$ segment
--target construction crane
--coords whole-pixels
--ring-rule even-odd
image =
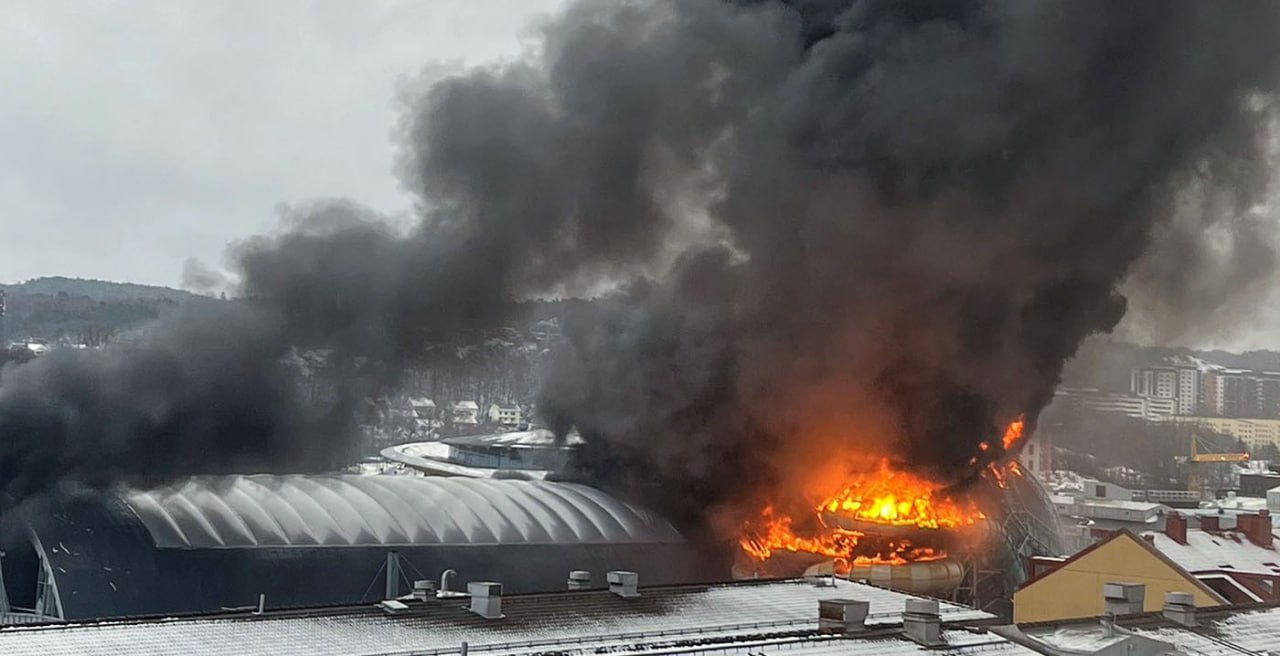
[[[1249,461],[1251,456],[1247,453],[1225,452],[1200,452],[1197,445],[1202,439],[1198,436],[1193,435],[1190,447],[1190,456],[1188,461],[1191,465],[1188,477],[1188,490],[1202,493],[1202,482],[1199,469],[1196,465],[1219,463],[1231,463]]]

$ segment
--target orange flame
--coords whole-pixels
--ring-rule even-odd
[[[778,514],[772,506],[764,508],[759,517],[744,526],[740,546],[745,554],[762,562],[778,552],[813,554],[833,559],[838,569],[861,564],[895,564],[946,557],[942,549],[915,545],[906,539],[887,539],[866,534],[849,526],[874,529],[875,525],[929,529],[949,529],[972,525],[985,517],[971,502],[962,504],[942,493],[937,484],[908,473],[891,470],[886,459],[877,471],[855,477],[838,492],[826,498],[814,508],[814,528],[805,535],[796,534],[791,517]],[[1024,476],[1016,461],[1001,465],[991,462],[985,467],[998,486],[1006,487],[1008,475]],[[1019,416],[1005,430],[1000,439],[1006,453],[1023,438],[1024,418]],[[978,444],[979,453],[989,452],[992,444],[984,441]],[[975,454],[968,463],[977,464],[979,455]]]
[[[972,509],[961,509],[952,499],[935,497],[936,485],[906,473],[890,470],[885,462],[880,469],[875,475],[858,477],[841,491],[825,500],[818,506],[818,510],[863,521],[900,526],[914,526],[922,528],[954,527],[973,523],[981,515]]]
[[[1020,416],[1008,426],[1002,438],[1002,443],[1005,451],[1009,450],[1023,437],[1024,417]]]
[[[864,532],[840,526],[855,522],[872,527],[878,525],[927,529],[950,528],[971,525],[984,516],[973,506],[960,504],[945,496],[940,496],[936,485],[910,474],[890,469],[885,462],[877,472],[856,477],[844,489],[821,502],[815,509],[815,535],[797,535],[790,517],[778,514],[771,506],[764,509],[757,520],[748,523],[740,541],[741,549],[756,560],[765,560],[778,552],[809,553],[833,559],[839,569],[862,564],[894,564],[942,558],[946,555],[942,550],[913,544],[910,540],[869,537]]]

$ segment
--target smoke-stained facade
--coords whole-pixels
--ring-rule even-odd
[[[541,393],[542,418],[561,432],[575,425],[585,440],[575,474],[648,499],[683,523],[700,524],[719,509],[752,506],[781,486],[794,490],[878,458],[947,484],[965,483],[1002,449],[979,450],[1020,415],[1031,432],[1064,364],[1087,334],[1111,330],[1126,312],[1121,283],[1163,299],[1203,301],[1187,287],[1198,270],[1233,281],[1270,272],[1273,256],[1250,213],[1270,177],[1262,144],[1273,121],[1280,6],[1264,3],[837,0],[710,2],[583,0],[544,22],[527,58],[466,71],[407,94],[398,171],[419,202],[417,224],[403,230],[345,199],[304,203],[286,209],[281,231],[231,248],[243,300],[170,322],[130,352],[53,355],[9,371],[0,393],[0,481],[15,500],[71,481],[100,487],[206,473],[325,470],[349,457],[355,409],[363,398],[391,386],[434,338],[515,317],[522,297],[613,292],[565,325],[571,342]],[[325,355],[305,393],[296,382],[309,354]],[[1179,275],[1145,276],[1167,261],[1179,262]],[[1206,230],[1222,236],[1207,250],[1197,236]]]

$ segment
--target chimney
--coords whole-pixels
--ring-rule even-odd
[[[434,581],[428,580],[415,580],[413,583],[413,590],[412,595],[415,600],[420,601],[426,601],[436,599],[436,586]]]
[[[470,596],[470,611],[486,619],[500,619],[504,617],[501,610],[502,602],[502,584],[497,582],[468,582],[468,592]]]
[[[1252,543],[1265,548],[1272,548],[1272,526],[1268,509],[1260,509],[1256,515],[1243,515],[1239,517],[1240,527]]]
[[[865,626],[865,620],[869,612],[869,601],[849,599],[827,599],[819,601],[819,631],[825,633],[842,633],[862,630]]]
[[[1133,583],[1105,583],[1103,587],[1105,612],[1116,616],[1140,613],[1144,610],[1145,585]]]
[[[1187,545],[1187,524],[1186,519],[1176,512],[1170,512],[1166,518],[1165,525],[1165,532],[1168,537],[1179,544]]]
[[[1183,626],[1190,627],[1196,627],[1195,606],[1193,595],[1185,592],[1167,592],[1164,597],[1163,616],[1167,619]]]
[[[1220,518],[1215,515],[1211,516],[1207,515],[1200,518],[1200,530],[1209,533],[1220,533],[1221,529]]]
[[[611,571],[607,573],[607,580],[609,587],[609,591],[620,597],[627,598],[639,597],[638,588],[638,576],[635,572],[625,571]]]
[[[567,589],[572,591],[575,590],[585,590],[590,589],[591,581],[590,583],[591,575],[589,571],[579,570],[574,570],[569,572],[567,583]]]
[[[941,637],[941,625],[938,601],[929,599],[907,599],[903,618],[903,631],[909,639],[923,646],[930,647],[940,646],[944,644]]]

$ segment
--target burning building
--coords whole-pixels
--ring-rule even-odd
[[[1061,554],[1058,520],[1044,487],[1015,461],[988,465],[972,480],[947,487],[893,467],[884,459],[873,470],[856,475],[835,493],[817,503],[811,512],[795,516],[778,512],[772,505],[743,524],[737,575],[794,576],[803,573],[831,573],[910,592],[956,598],[982,606],[1004,604],[1024,576],[1023,562],[1030,556]],[[998,446],[979,449],[1011,450],[1022,437],[1022,421],[1016,421],[1007,429]]]
[[[1280,4],[1085,0],[731,0],[577,0],[540,24],[527,57],[452,74],[406,93],[398,171],[422,219],[407,229],[345,199],[286,206],[280,232],[236,244],[230,258],[243,300],[173,318],[128,352],[56,354],[10,370],[0,391],[0,482],[15,504],[68,482],[104,489],[237,471],[322,472],[349,461],[360,402],[397,385],[407,365],[428,360],[441,338],[521,318],[526,298],[598,295],[588,307],[570,307],[536,407],[558,436],[581,435],[569,475],[653,508],[692,537],[735,541],[748,567],[829,564],[837,569],[935,567],[947,581],[976,535],[994,536],[1002,554],[1025,553],[1049,542],[1034,494],[1012,463],[1082,339],[1117,328],[1132,302],[1163,327],[1182,326],[1181,314],[1223,317],[1274,271],[1273,222],[1259,209],[1269,192],[1280,75]]]

